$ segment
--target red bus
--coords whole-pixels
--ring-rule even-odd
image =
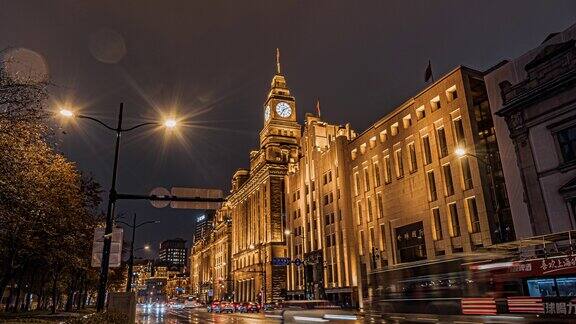
[[[576,253],[572,254],[572,243],[563,245],[565,249],[558,249],[556,244],[555,253],[546,252],[546,246],[539,241],[539,248],[530,249],[531,258],[522,258],[519,253],[511,254],[477,253],[432,261],[428,260],[402,265],[397,265],[374,271],[369,274],[370,297],[364,300],[365,311],[369,314],[412,313],[457,315],[461,314],[480,315],[515,314],[530,314],[543,316],[576,318]],[[514,250],[519,252],[523,249],[516,246]]]

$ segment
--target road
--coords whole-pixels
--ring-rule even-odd
[[[416,314],[391,314],[383,316],[372,316],[360,317],[356,320],[343,320],[341,315],[348,316],[354,315],[350,312],[338,311],[319,310],[317,311],[286,311],[284,323],[313,323],[317,322],[346,324],[351,323],[440,323],[467,324],[498,323],[516,324],[567,323],[575,323],[569,320],[554,320],[542,318],[529,318],[521,316],[489,316],[485,317],[460,315],[454,316],[447,316]],[[142,324],[164,323],[168,324],[187,323],[224,323],[228,324],[237,323],[283,323],[279,318],[278,313],[269,313],[265,314],[259,313],[244,314],[240,313],[226,314],[219,314],[209,313],[204,309],[167,309],[163,312],[153,310],[147,312],[141,309],[137,309],[137,323]],[[341,319],[330,319],[340,315]]]
[[[252,313],[246,314],[242,313],[224,314],[219,314],[209,313],[204,309],[167,309],[162,312],[153,310],[147,311],[141,309],[137,309],[137,323],[142,324],[149,324],[164,323],[168,324],[185,323],[196,323],[200,324],[207,323],[256,323],[282,323],[278,314],[272,314]],[[285,323],[325,322],[324,323],[361,323],[364,321],[358,320],[334,320],[324,319],[326,311],[318,312],[319,311],[305,312],[293,312],[287,311]]]

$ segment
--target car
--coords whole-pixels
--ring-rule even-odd
[[[247,304],[249,303],[237,303],[236,310],[238,312],[242,313],[246,313],[247,311],[246,312],[247,308]]]
[[[222,302],[220,305],[220,312],[223,313],[234,313],[235,311],[235,307],[233,303],[229,302]]]
[[[248,303],[246,303],[246,312],[249,313],[258,313],[260,311],[260,307],[259,304],[252,302]]]
[[[221,309],[221,306],[219,301],[213,301],[212,303],[208,303],[207,306],[207,311],[209,312],[220,313]]]

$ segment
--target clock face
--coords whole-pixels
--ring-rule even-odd
[[[285,102],[279,102],[276,106],[276,111],[278,115],[284,118],[286,118],[290,116],[292,112],[292,110],[289,104]]]
[[[270,106],[266,106],[264,113],[265,122],[266,120],[267,122],[270,118],[270,115],[271,111]]]

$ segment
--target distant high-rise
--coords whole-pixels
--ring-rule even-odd
[[[195,242],[202,239],[206,235],[208,234],[213,227],[213,223],[215,212],[215,210],[207,210],[202,214],[196,217],[196,224],[193,241]]]
[[[179,238],[175,238],[177,239],[166,240],[160,243],[159,256],[160,260],[174,266],[182,266],[182,267],[186,265],[186,256],[187,252],[185,244],[186,240]]]

